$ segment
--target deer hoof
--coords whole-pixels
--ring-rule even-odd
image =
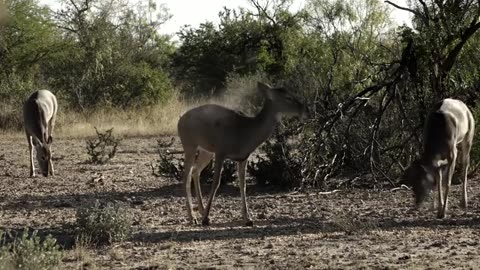
[[[197,225],[198,223],[197,219],[194,217],[189,217],[189,224],[192,225]]]
[[[205,217],[202,221],[202,226],[209,226],[210,224],[208,216],[206,219]]]
[[[252,220],[248,220],[245,222],[245,226],[248,227],[253,227],[253,221]]]
[[[439,219],[443,219],[445,217],[445,213],[441,212],[438,212],[437,217]]]

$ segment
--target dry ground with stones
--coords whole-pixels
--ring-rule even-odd
[[[447,216],[444,220],[435,219],[435,214],[426,210],[418,211],[412,208],[413,198],[408,190],[342,190],[328,195],[311,189],[309,193],[291,193],[261,190],[250,184],[247,191],[254,227],[242,227],[239,191],[235,184],[222,186],[213,207],[210,227],[187,225],[184,194],[181,183],[173,179],[154,177],[150,166],[158,161],[156,138],[124,138],[115,157],[107,165],[94,165],[86,163],[85,139],[57,138],[53,144],[57,176],[29,178],[27,143],[23,135],[11,135],[0,138],[0,203],[1,211],[0,228],[6,230],[37,229],[42,234],[52,234],[66,249],[62,267],[68,269],[303,269],[476,269],[480,262],[479,236],[480,218],[480,189],[477,179],[471,179],[469,187],[470,205],[468,211],[460,208],[460,186],[454,186]],[[75,209],[94,199],[124,201],[135,215],[131,238],[126,241],[106,247],[76,247],[69,229],[75,221]],[[210,187],[203,187],[205,193]]]

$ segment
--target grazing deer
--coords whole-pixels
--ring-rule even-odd
[[[185,156],[183,179],[185,186],[187,202],[187,213],[189,221],[196,224],[197,220],[193,217],[192,210],[191,180],[192,172],[199,210],[202,215],[202,225],[209,226],[209,213],[216,193],[220,184],[220,178],[224,160],[230,159],[238,162],[238,174],[242,205],[242,215],[246,226],[254,226],[250,218],[246,201],[246,192],[245,173],[248,156],[271,135],[282,114],[305,115],[307,109],[299,100],[283,88],[274,88],[259,82],[257,87],[266,99],[259,114],[254,117],[248,117],[227,108],[218,105],[210,104],[191,109],[181,116],[178,123],[178,133],[184,150]],[[204,209],[199,178],[201,171],[207,166],[215,155],[213,183],[207,204]],[[195,161],[197,150],[198,155]]]
[[[453,99],[445,99],[435,105],[432,112],[428,116],[424,130],[423,152],[420,158],[414,161],[404,173],[401,182],[412,186],[416,202],[417,208],[421,205],[431,191],[436,186],[438,193],[438,203],[437,218],[444,218],[447,209],[448,199],[448,195],[458,155],[462,168],[463,192],[462,207],[467,208],[467,175],[469,164],[470,151],[473,139],[475,125],[473,115],[466,105],[461,101]],[[446,192],[441,192],[444,187]],[[435,209],[435,199],[433,205]]]
[[[30,176],[35,177],[35,170],[33,158],[33,147],[35,145],[36,157],[42,173],[45,177],[49,175],[49,173],[53,176],[54,172],[51,149],[52,137],[58,105],[56,98],[49,90],[40,90],[33,93],[26,101],[23,106],[24,126],[27,138],[29,148],[30,160]]]

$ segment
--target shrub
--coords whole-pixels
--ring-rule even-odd
[[[97,200],[93,204],[77,209],[76,216],[76,224],[79,235],[82,235],[91,239],[92,243],[99,244],[108,244],[125,240],[129,236],[132,223],[132,215],[123,204],[116,202],[115,203],[109,202],[102,204]]]
[[[255,178],[258,185],[263,186],[271,185],[285,189],[299,188],[302,183],[302,175],[301,170],[302,166],[301,161],[301,156],[296,149],[295,144],[291,142],[292,136],[285,130],[277,130],[274,135],[261,146],[260,149],[263,153],[257,157],[257,160],[251,161],[248,165],[248,173]]]
[[[99,164],[104,164],[114,157],[116,153],[120,140],[115,137],[112,133],[113,132],[113,128],[107,130],[103,133],[98,131],[96,127],[95,128],[97,137],[92,139],[87,139],[86,142],[87,154],[90,156],[89,161],[90,163]]]
[[[16,238],[11,241],[12,236],[10,232],[1,232],[0,237],[2,245],[0,249],[0,269],[6,269],[33,270],[40,269],[44,270],[53,269],[57,269],[63,257],[63,253],[60,248],[55,239],[48,235],[45,239],[41,240],[35,229],[30,236],[27,229],[25,229],[19,238]]]
[[[473,143],[471,150],[470,157],[470,165],[471,163],[470,170],[473,174],[474,173],[480,168],[480,145],[477,143]],[[474,107],[476,108],[472,108],[472,113],[474,117],[474,119],[480,119],[480,107]],[[474,142],[479,139],[480,139],[480,127],[477,126],[475,129],[474,140]],[[461,166],[457,166],[458,169]]]

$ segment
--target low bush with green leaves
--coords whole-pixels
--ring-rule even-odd
[[[0,250],[0,270],[14,269],[21,270],[35,270],[39,269],[43,270],[58,269],[63,257],[63,253],[55,238],[50,235],[43,239],[38,235],[38,231],[34,231],[30,234],[26,228],[22,234],[18,237],[10,232],[0,232],[0,241],[1,245]]]
[[[124,204],[117,202],[111,202],[101,203],[97,200],[91,204],[77,209],[76,216],[77,233],[90,238],[92,243],[101,245],[102,244],[109,244],[125,240],[130,234],[132,223],[132,216]]]
[[[274,186],[283,189],[291,189],[300,187],[302,184],[302,175],[301,170],[302,166],[301,161],[301,157],[299,153],[295,151],[295,145],[288,141],[292,137],[284,131],[276,131],[275,134],[260,147],[262,154],[258,156],[249,163],[247,168],[248,172],[256,181],[259,186]]]

